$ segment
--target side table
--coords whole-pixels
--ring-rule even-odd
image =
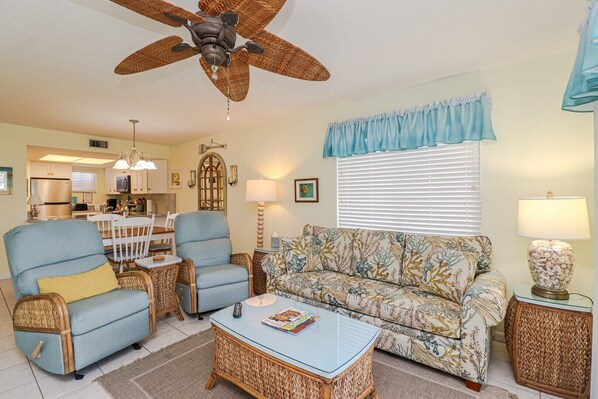
[[[519,285],[514,288],[514,294],[509,303],[505,320],[505,335],[507,348],[517,383],[537,390],[567,398],[589,398],[590,390],[592,344],[592,304],[589,299],[575,295],[568,300],[553,300],[532,295],[530,285]]]
[[[254,295],[260,295],[266,293],[266,275],[262,269],[261,264],[263,257],[269,254],[273,254],[278,252],[282,249],[278,248],[273,249],[259,248],[255,248],[252,259],[253,281]]]
[[[163,255],[161,259],[154,259],[159,257],[150,257],[139,259],[135,261],[136,266],[142,271],[147,273],[151,278],[154,288],[154,305],[156,317],[166,313],[174,312],[179,320],[184,319],[180,309],[178,299],[176,295],[176,282],[178,271],[178,265],[183,259],[173,255]]]

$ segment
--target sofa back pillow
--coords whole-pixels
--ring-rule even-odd
[[[304,229],[304,235],[309,235],[314,237],[315,241],[319,248],[319,253],[322,264],[324,270],[337,272],[349,275],[353,275],[353,270],[351,267],[353,252],[353,244],[355,229],[339,228],[328,228],[306,225]],[[308,231],[308,226],[311,228]]]
[[[353,258],[352,263],[353,273],[366,278],[398,284],[401,284],[401,270],[404,248],[404,233],[398,232],[357,229],[354,236],[353,249]]]
[[[281,238],[286,267],[288,273],[298,273],[316,271],[322,271],[323,269],[322,263],[319,254],[319,248],[313,236],[302,236],[294,238]]]
[[[110,264],[106,263],[101,266],[86,272],[64,276],[39,278],[37,282],[41,294],[50,293],[59,293],[67,303],[72,302],[102,294],[120,288],[118,281]]]
[[[448,249],[440,249],[430,254],[424,267],[422,280],[419,285],[419,289],[424,292],[428,292],[461,304],[464,295],[467,289],[473,282],[475,275],[476,260],[469,257],[464,253],[459,251]]]
[[[403,260],[402,275],[402,285],[418,286],[422,280],[425,262],[429,257],[431,253],[441,249],[450,249],[462,252],[466,257],[475,262],[476,267],[475,272],[477,274],[490,270],[490,258],[492,250],[492,245],[490,239],[485,236],[432,236],[416,234],[405,234],[405,248]]]

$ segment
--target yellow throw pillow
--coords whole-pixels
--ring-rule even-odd
[[[41,294],[48,293],[59,293],[65,300],[68,303],[91,297],[111,291],[120,288],[114,272],[109,264],[106,263],[99,267],[83,273],[57,277],[39,278],[37,282]]]

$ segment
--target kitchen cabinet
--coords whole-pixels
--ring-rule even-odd
[[[168,165],[166,160],[153,160],[157,168],[156,170],[147,170],[147,194],[161,194],[168,193]]]
[[[69,164],[58,163],[42,162],[30,162],[30,177],[45,178],[63,178],[72,179],[72,166]]]
[[[131,194],[143,194],[147,193],[147,170],[139,170],[137,171],[129,171],[131,178]]]
[[[105,168],[104,171],[105,187],[105,191],[106,195],[115,194],[117,194],[116,187],[116,180],[115,176],[117,175],[114,173],[119,171],[112,169],[111,167],[109,168]]]

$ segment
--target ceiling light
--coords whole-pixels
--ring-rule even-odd
[[[109,159],[89,158],[81,158],[74,161],[73,162],[73,163],[84,164],[96,165],[100,165],[112,162],[114,161],[113,159]]]
[[[127,169],[134,170],[157,169],[155,165],[148,154],[143,155],[143,152],[137,152],[136,147],[136,124],[140,121],[132,119],[128,120],[133,124],[133,146],[130,152],[122,151],[118,160],[113,167],[113,169],[120,169],[122,170]]]
[[[82,158],[79,156],[69,156],[59,155],[49,154],[39,159],[40,161],[59,162],[70,163],[80,159]]]

